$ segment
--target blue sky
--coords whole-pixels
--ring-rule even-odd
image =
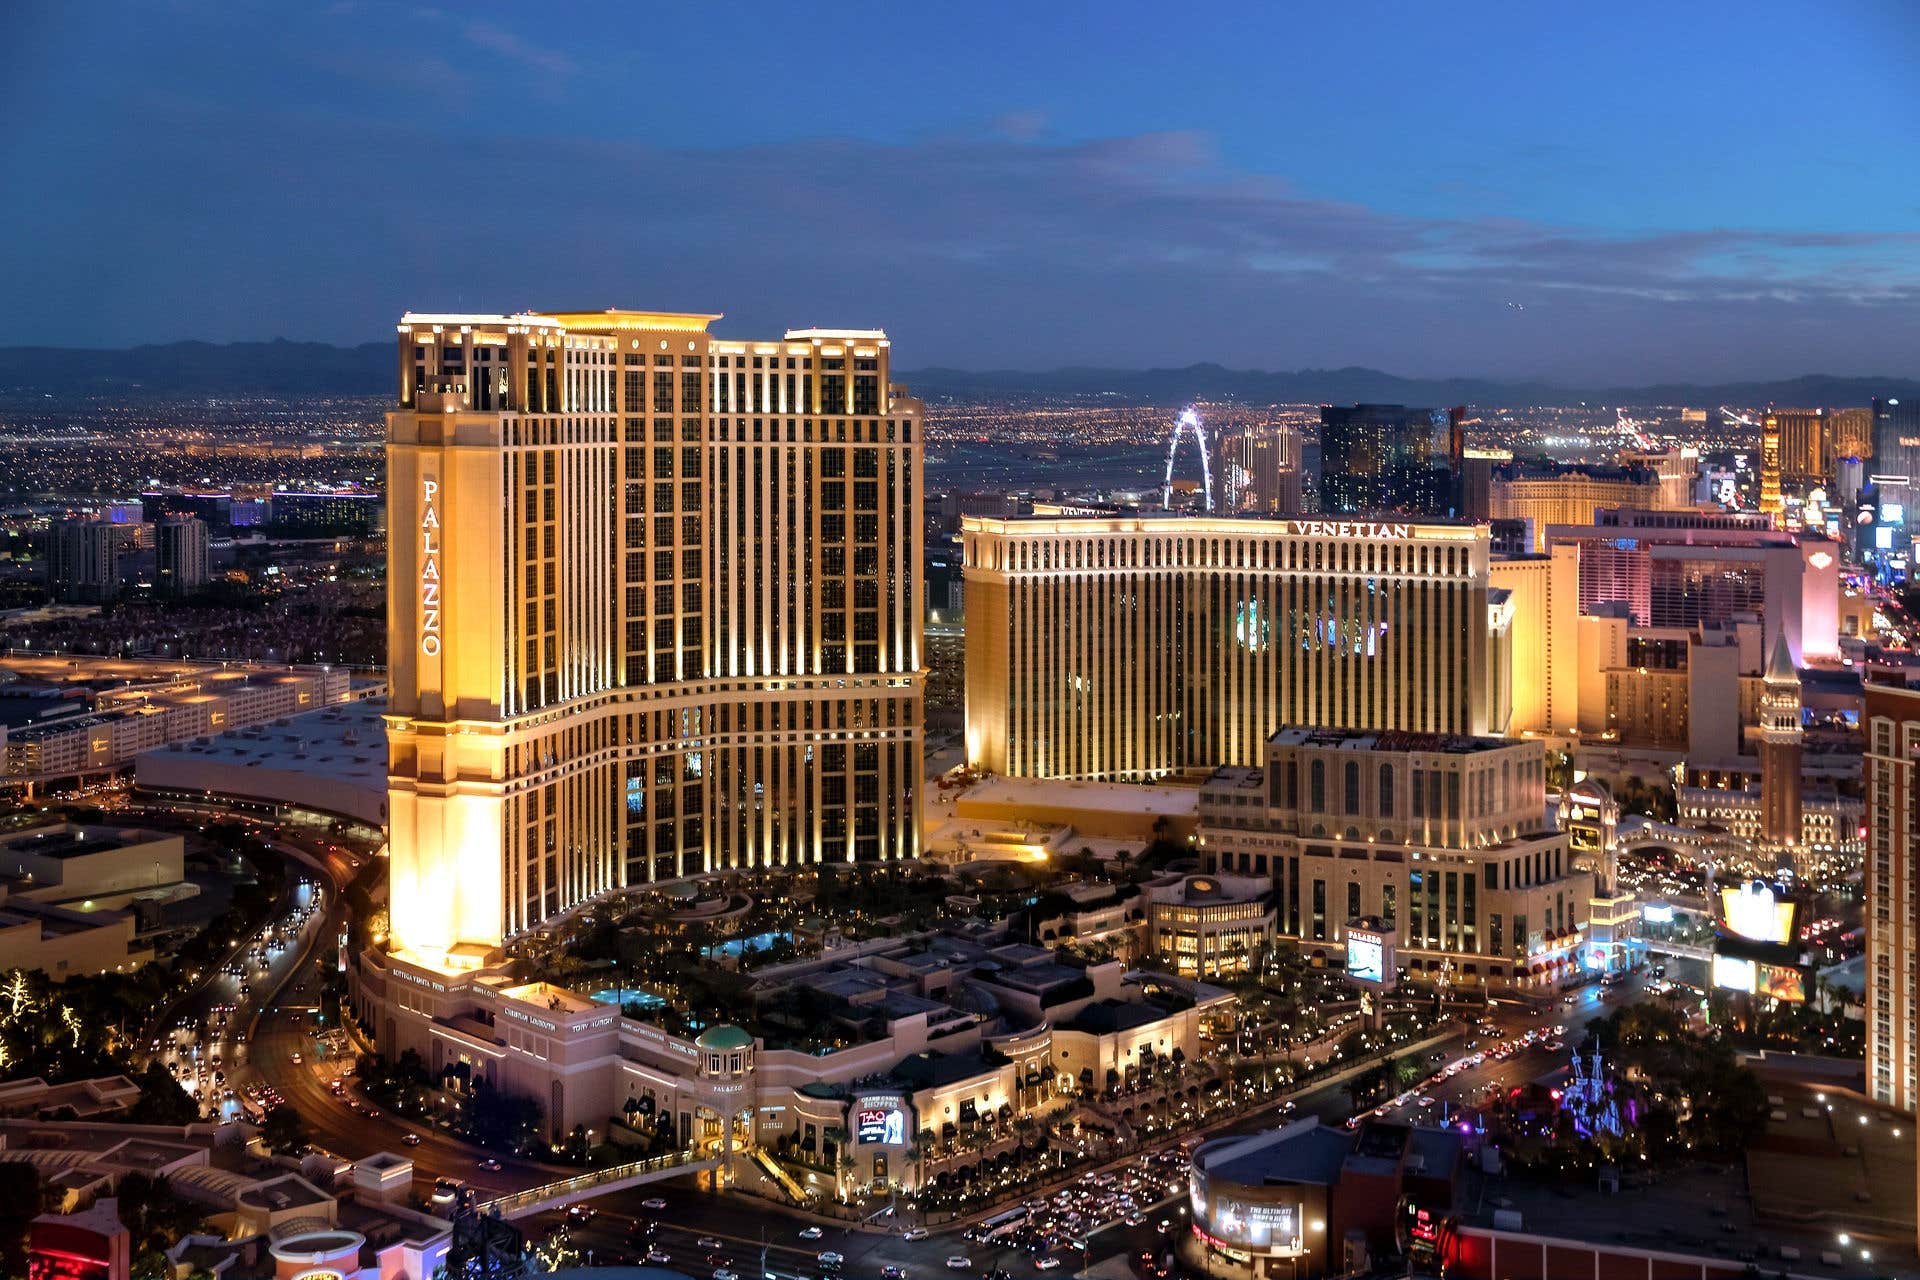
[[[1222,364],[1273,368],[1366,364],[1414,375],[1536,376],[1586,382],[1914,371],[1920,344],[1920,7],[1901,3],[1053,5],[1015,4],[415,5],[404,2],[59,4],[23,0],[0,23],[0,344],[110,345],[181,338],[375,340],[402,310],[626,305],[725,311],[730,335],[817,323],[888,327],[903,365],[1004,366]]]

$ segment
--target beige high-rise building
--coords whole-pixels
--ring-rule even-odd
[[[1527,473],[1491,480],[1489,515],[1494,518],[1532,520],[1533,550],[1542,553],[1547,547],[1547,530],[1551,524],[1592,524],[1599,509],[1622,507],[1657,509],[1662,503],[1662,482],[1658,474],[1647,468],[1605,468],[1555,469],[1546,473]]]
[[[1324,959],[1342,956],[1348,923],[1364,919],[1398,930],[1398,957],[1411,975],[1471,988],[1555,988],[1581,971],[1581,921],[1596,893],[1596,875],[1575,866],[1566,834],[1551,823],[1546,806],[1546,755],[1541,743],[1463,735],[1287,728],[1270,736],[1260,768],[1229,766],[1214,772],[1199,794],[1199,838],[1208,871],[1271,878],[1278,933]]]
[[[1363,520],[1175,518],[969,518],[963,520],[963,562],[969,614],[966,661],[968,761],[991,772],[1020,776],[1142,781],[1182,770],[1259,762],[1266,738],[1283,724],[1482,734],[1507,729],[1510,613],[1504,594],[1489,591],[1489,539],[1485,526]]]
[[[393,939],[415,960],[452,967],[482,964],[506,939],[604,891],[726,868],[913,857],[918,851],[917,787],[922,767],[922,408],[888,383],[889,341],[879,330],[796,330],[775,341],[722,341],[706,331],[716,316],[615,311],[497,315],[407,315],[399,327],[399,408],[388,415],[391,885]]]
[[[1869,682],[1865,687],[1867,845],[1864,881],[1866,927],[1867,1087],[1875,1102],[1910,1113],[1920,1106],[1920,1077],[1916,1073],[1916,1037],[1920,1035],[1920,861],[1920,779],[1915,772],[1920,756],[1920,690]]]

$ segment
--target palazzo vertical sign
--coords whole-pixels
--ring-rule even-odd
[[[436,479],[423,478],[420,523],[420,651],[425,657],[438,658],[442,650],[441,627],[441,526],[437,512],[437,497],[440,485]]]

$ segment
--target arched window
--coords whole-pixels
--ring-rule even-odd
[[[1344,813],[1351,815],[1358,814],[1360,810],[1360,767],[1358,761],[1349,761],[1345,763],[1344,776]]]
[[[1382,764],[1379,768],[1379,781],[1378,814],[1382,817],[1394,817],[1393,770],[1391,764]]]
[[[1324,761],[1316,759],[1311,762],[1310,771],[1310,788],[1309,807],[1311,812],[1322,812],[1326,811],[1325,792],[1325,766]]]

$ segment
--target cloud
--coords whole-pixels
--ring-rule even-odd
[[[560,52],[535,45],[515,33],[485,21],[476,20],[467,22],[463,29],[464,37],[475,46],[521,64],[530,70],[551,76],[568,76],[575,70],[572,60]]]
[[[688,149],[560,132],[491,131],[459,141],[457,164],[423,166],[421,158],[448,155],[445,136],[415,116],[352,122],[282,115],[230,129],[174,118],[100,148],[94,180],[41,201],[22,193],[0,264],[20,296],[42,298],[32,335],[0,333],[1,341],[81,341],[285,335],[351,341],[383,332],[400,310],[574,305],[576,301],[730,312],[723,332],[760,333],[791,323],[883,324],[904,363],[1008,367],[1170,365],[1200,360],[1275,368],[1369,364],[1405,373],[1540,376],[1599,383],[1904,369],[1912,356],[1895,308],[1920,304],[1920,236],[1899,230],[1812,234],[1737,227],[1660,229],[1629,235],[1507,218],[1430,218],[1321,196],[1228,163],[1207,134],[1178,131],[1075,140],[1005,128],[896,143],[825,137],[766,146]],[[560,65],[512,41],[518,59],[550,72]],[[137,211],[114,194],[141,190]],[[118,281],[94,293],[73,281]]]
[[[1048,118],[1045,112],[1034,110],[1019,110],[1005,113],[994,120],[992,127],[995,132],[1009,139],[1021,142],[1034,141],[1044,135],[1048,126]]]

